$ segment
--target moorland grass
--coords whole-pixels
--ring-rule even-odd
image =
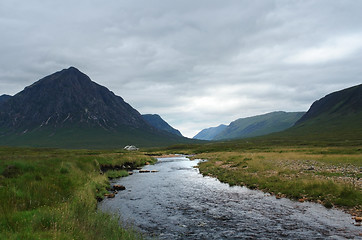
[[[193,158],[198,158],[207,159],[208,161],[200,163],[199,167],[201,174],[217,177],[220,181],[228,183],[231,185],[241,185],[254,189],[256,188],[274,194],[293,199],[301,199],[319,202],[330,208],[332,205],[349,209],[353,209],[355,213],[361,214],[362,202],[361,180],[362,154],[359,148],[332,147],[334,148],[319,147],[279,147],[258,148],[254,149],[242,149],[230,151],[210,152],[199,153]]]
[[[322,134],[319,138],[300,138],[284,137],[272,135],[260,137],[220,142],[211,142],[204,144],[181,144],[161,149],[150,149],[149,152],[160,154],[182,153],[192,155],[196,158],[201,158],[209,161],[200,163],[199,167],[201,174],[216,177],[221,181],[234,185],[246,186],[253,189],[258,189],[283,197],[313,201],[321,203],[327,207],[337,206],[345,209],[354,214],[362,216],[362,171],[362,143],[361,136],[357,130],[351,139],[347,141],[342,138],[328,138]]]
[[[109,178],[128,175],[127,171],[119,169],[119,165],[137,167],[156,160],[139,152],[132,152],[104,150],[72,150],[25,148],[14,148],[0,147],[0,239],[139,239],[143,237],[134,230],[121,228],[117,217],[96,211],[97,199],[102,199],[109,186]],[[361,216],[362,195],[361,190],[362,147],[358,144],[307,143],[303,142],[289,143],[243,140],[241,141],[212,143],[191,145],[176,145],[168,148],[148,149],[145,154],[156,155],[171,153],[196,154],[193,158],[201,158],[209,160],[198,165],[202,174],[213,176],[232,185],[242,185],[254,189],[258,189],[285,197],[320,202],[327,207],[338,206],[352,210]],[[108,169],[107,173],[101,170]]]
[[[110,170],[106,172],[107,177],[110,179],[125,177],[129,175],[128,171],[124,170]]]
[[[1,147],[0,153],[0,239],[139,239],[143,237],[134,230],[120,227],[119,220],[114,216],[96,211],[97,198],[101,200],[109,187],[108,173],[102,175],[100,169],[102,165],[112,166],[132,163],[133,166],[140,166],[155,160],[138,152],[110,151],[72,150],[16,148],[7,148]],[[112,176],[117,176],[125,175],[125,171],[116,171]]]

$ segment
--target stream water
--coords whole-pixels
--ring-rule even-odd
[[[106,199],[99,204],[99,208],[103,211],[118,214],[123,223],[131,224],[146,235],[158,239],[310,239],[360,239],[361,227],[355,225],[351,216],[341,211],[333,209],[327,209],[320,205],[307,202],[301,203],[285,199],[278,199],[262,192],[241,187],[231,187],[211,177],[203,177],[195,167],[200,160],[191,161],[183,156],[169,158],[162,158],[154,165],[145,166],[144,170],[158,170],[154,173],[139,173],[135,170],[133,175],[118,180],[114,183],[125,185],[126,190],[118,193],[115,198]]]

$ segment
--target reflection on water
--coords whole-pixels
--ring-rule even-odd
[[[131,223],[149,236],[155,236],[159,239],[242,239],[248,238],[269,239],[333,239],[358,238],[361,228],[353,225],[351,216],[336,210],[329,210],[320,205],[306,202],[302,203],[291,201],[287,199],[278,199],[262,192],[248,189],[244,187],[234,187],[221,183],[216,179],[202,176],[195,167],[199,160],[191,161],[181,156],[172,158],[160,158],[156,164],[147,166],[143,169],[160,171],[156,173],[136,173],[128,177],[120,179],[116,182],[123,185],[128,189],[117,194],[115,198],[105,200],[98,205],[101,210],[119,214],[123,222]]]

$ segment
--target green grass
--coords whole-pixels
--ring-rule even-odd
[[[109,179],[119,178],[121,177],[125,177],[129,175],[129,173],[125,170],[109,170],[111,171],[107,171],[106,174]]]
[[[208,161],[200,163],[199,168],[202,174],[217,177],[220,181],[228,183],[231,185],[242,185],[254,189],[256,188],[261,190],[293,199],[303,199],[322,203],[327,206],[333,205],[351,210],[356,210],[357,214],[361,214],[362,206],[362,193],[359,169],[362,167],[362,154],[357,148],[354,150],[341,147],[332,149],[317,147],[283,147],[271,147],[262,149],[258,148],[254,149],[240,149],[237,151],[206,152],[197,154],[194,158],[198,158],[207,159]]]
[[[133,168],[154,162],[154,159],[140,152],[126,152],[122,150],[69,150],[34,148],[20,148],[0,147],[0,239],[138,239],[143,237],[134,230],[120,227],[118,218],[96,211],[97,198],[101,200],[109,187],[109,178],[124,176],[129,173],[120,168],[124,166]],[[336,206],[355,211],[360,215],[362,210],[361,174],[358,170],[362,168],[362,143],[357,138],[353,141],[321,140],[270,138],[252,138],[254,139],[198,144],[181,144],[166,148],[155,148],[144,150],[148,155],[159,155],[165,153],[173,153],[196,154],[196,158],[208,159],[208,161],[201,163],[199,167],[202,174],[214,176],[231,185],[243,185],[253,189],[257,189],[295,199],[303,198],[321,203],[327,207]],[[102,174],[101,168],[108,170]]]
[[[143,236],[131,229],[126,230],[120,227],[118,218],[96,210],[97,198],[102,198],[109,185],[108,176],[114,174],[118,176],[125,176],[125,171],[119,171],[100,174],[100,169],[102,165],[113,166],[120,166],[131,163],[136,167],[155,160],[138,152],[106,151],[72,150],[12,148],[1,147],[0,153],[0,239],[139,239]]]

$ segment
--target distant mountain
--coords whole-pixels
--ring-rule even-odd
[[[198,133],[198,134],[193,137],[193,139],[206,140],[212,140],[219,134],[224,130],[228,127],[227,126],[222,124],[216,127],[212,127],[204,129]]]
[[[142,116],[144,120],[152,126],[160,130],[166,131],[168,132],[182,137],[182,135],[180,131],[176,129],[175,129],[171,126],[157,114],[143,114]]]
[[[161,131],[151,126],[146,122],[138,111],[133,108],[121,98],[106,88],[94,82],[86,75],[73,66],[45,77],[24,89],[0,105],[0,145],[9,145],[41,146],[83,148],[94,147],[98,148],[107,147],[122,147],[130,144],[140,146],[167,145],[186,141],[186,139]]]
[[[229,126],[213,138],[213,140],[219,140],[241,138],[245,138],[266,135],[274,132],[278,132],[286,129],[294,125],[296,121],[300,119],[305,112],[287,112],[279,111],[251,117],[241,118],[232,122]]]
[[[0,96],[0,104],[4,103],[5,102],[11,98],[12,96],[4,94]]]
[[[147,128],[148,126],[143,120],[140,114],[121,98],[115,95],[106,88],[91,81],[89,77],[73,67],[66,69],[41,79],[25,89],[3,104],[0,114],[0,123],[2,127],[8,127],[15,131],[29,129],[46,126],[58,127],[78,123],[89,126],[98,126],[107,129],[111,129],[121,125],[128,125],[137,128]]]
[[[284,132],[280,133],[281,135],[317,139],[337,139],[341,140],[358,139],[362,140],[362,84],[329,94],[313,103],[305,115],[300,118],[293,127]]]

